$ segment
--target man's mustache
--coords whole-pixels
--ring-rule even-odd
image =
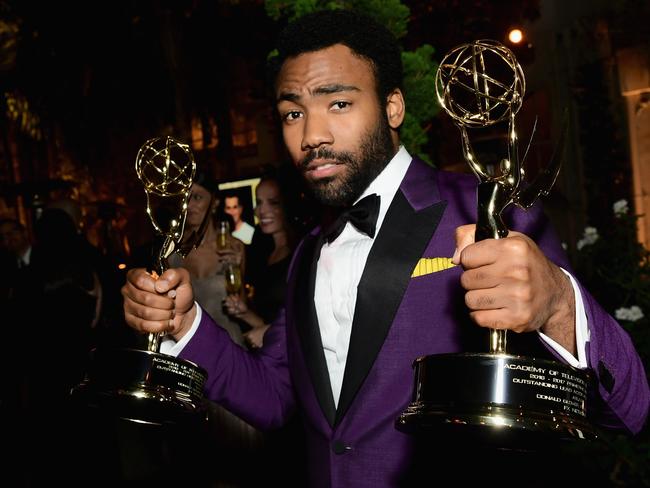
[[[302,172],[307,171],[309,165],[316,159],[323,159],[335,161],[338,164],[348,164],[353,161],[352,154],[345,152],[340,152],[334,151],[328,148],[319,148],[321,149],[312,150],[298,163],[298,167]]]
[[[299,166],[302,171],[306,171],[311,163],[316,159],[324,159],[337,160],[338,158],[336,153],[330,149],[326,148],[319,148],[321,149],[312,150],[300,161]]]

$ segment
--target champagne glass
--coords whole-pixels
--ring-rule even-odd
[[[226,286],[226,290],[229,295],[237,295],[241,292],[242,286],[241,270],[239,264],[231,262],[227,262],[225,265],[224,271]]]
[[[217,239],[216,241],[218,250],[223,250],[228,248],[229,246],[230,226],[228,221],[223,220],[218,222],[217,229]]]

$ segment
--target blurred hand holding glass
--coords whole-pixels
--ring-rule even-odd
[[[239,295],[241,291],[242,287],[242,283],[241,270],[240,265],[234,262],[226,262],[224,265],[224,273],[226,286],[226,290],[229,295]]]

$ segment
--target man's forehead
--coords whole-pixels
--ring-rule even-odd
[[[307,93],[312,94],[322,92],[327,92],[328,88],[334,86],[362,88],[367,85],[374,86],[374,74],[370,62],[364,58],[356,54],[346,46],[338,44],[320,50],[307,52],[285,60],[278,75],[276,86],[277,101],[302,96]]]

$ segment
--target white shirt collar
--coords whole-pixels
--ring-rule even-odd
[[[378,233],[388,209],[410,165],[412,157],[402,144],[395,155],[382,171],[370,184],[357,201],[366,196],[375,193],[380,196],[380,207],[376,227]]]

